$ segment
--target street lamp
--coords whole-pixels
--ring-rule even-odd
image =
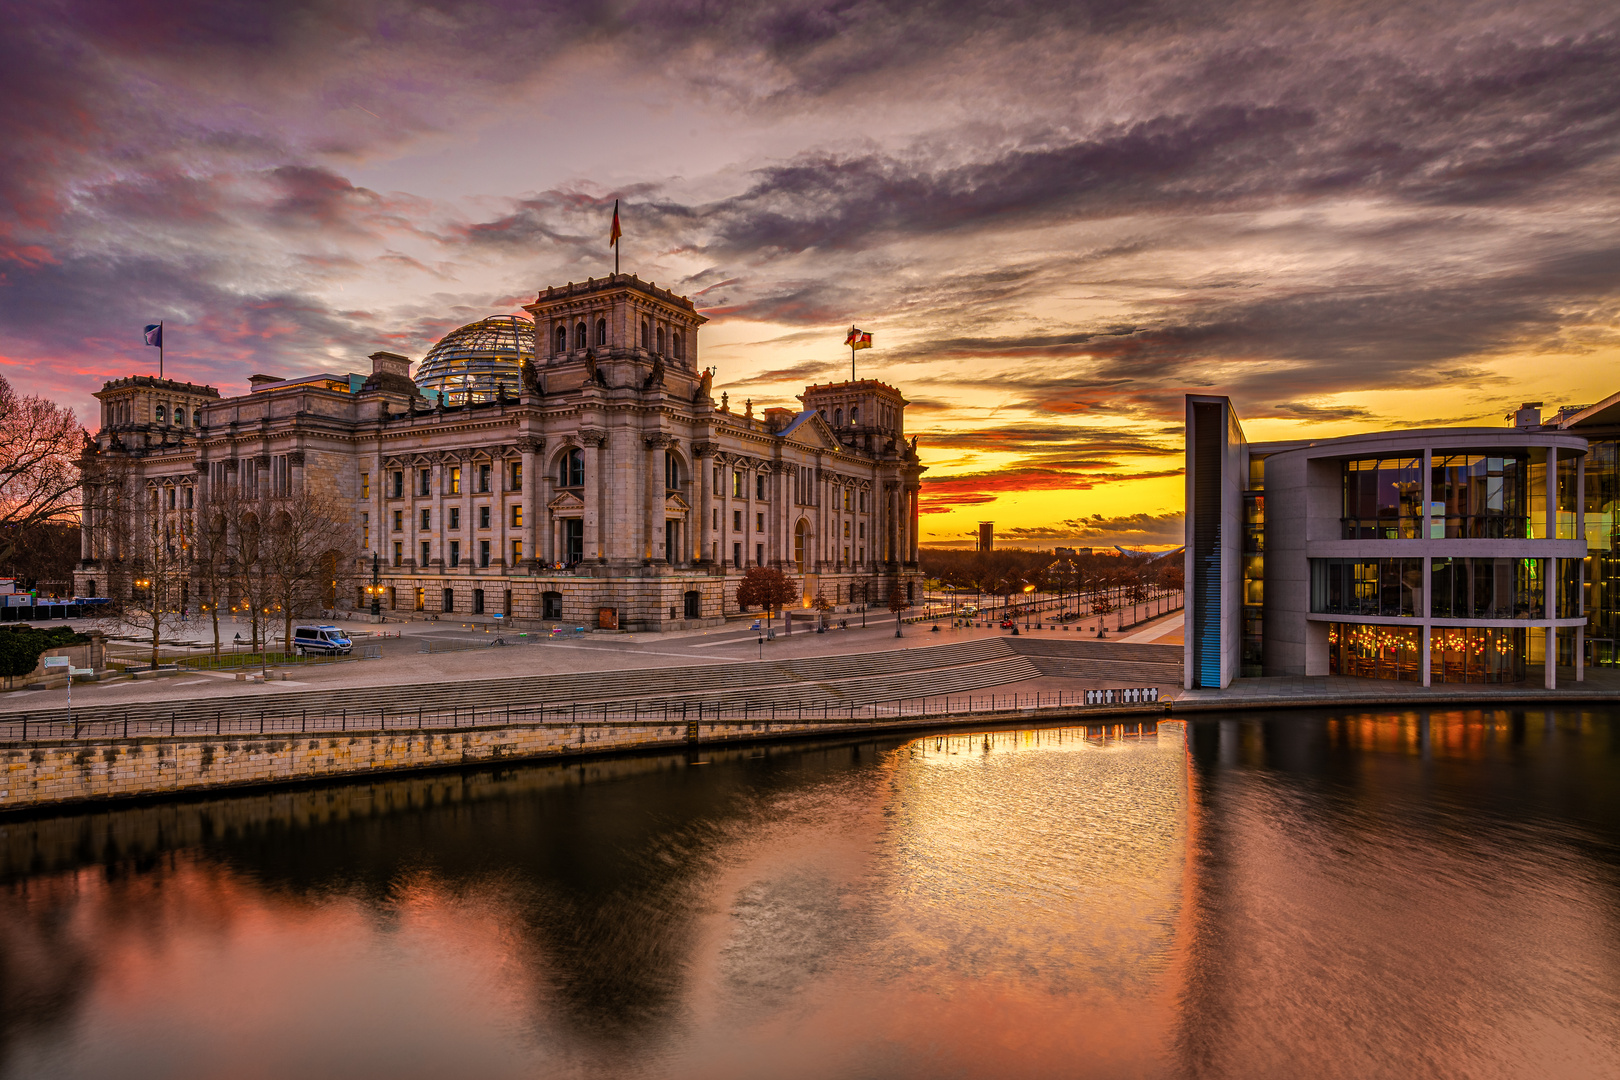
[[[381,596],[380,575],[380,555],[374,551],[372,571],[372,583],[369,589],[371,596],[371,614],[373,622],[380,622],[380,600]]]

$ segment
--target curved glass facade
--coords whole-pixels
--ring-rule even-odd
[[[523,316],[508,315],[490,317],[454,330],[438,342],[422,360],[414,380],[427,396],[441,395],[446,404],[481,403],[495,400],[502,391],[515,397],[522,386],[522,362],[535,358],[535,331],[532,322]]]

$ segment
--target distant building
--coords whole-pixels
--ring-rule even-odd
[[[1067,557],[1088,556],[1093,553],[1093,549],[1089,547],[1055,547],[1053,550],[1054,555],[1061,557]]]
[[[95,499],[87,482],[82,557],[74,581],[80,596],[110,595],[131,571],[108,542],[117,530],[97,518],[108,505],[179,538],[178,551],[211,535],[227,495],[249,502],[261,516],[273,500],[318,488],[351,506],[357,551],[330,553],[366,576],[377,561],[384,609],[396,613],[460,613],[652,630],[711,625],[735,610],[734,587],[747,566],[770,565],[801,579],[807,602],[820,593],[836,603],[882,600],[895,585],[917,592],[919,461],[905,434],[901,391],[872,379],[807,387],[797,408],[744,409],[711,396],[712,373],[697,366],[700,315],[688,299],[626,274],[541,290],[524,315],[500,315],[454,330],[428,352],[412,377],[407,356],[374,352],[369,374],[322,374],[289,379],[257,374],[248,394],[225,399],[212,387],[139,376],[111,381],[100,391],[101,425],[87,462],[93,474],[119,478],[120,497]],[[359,586],[355,595],[330,595],[332,609],[368,606]],[[179,596],[231,602],[234,597],[205,597],[200,580],[184,583]]]
[[[1336,438],[1249,444],[1227,397],[1186,398],[1186,674],[1188,687],[1222,687],[1241,676],[1342,675],[1414,681],[1512,683],[1536,677],[1551,689],[1561,676],[1582,682],[1586,664],[1620,664],[1620,393],[1593,406],[1563,410],[1543,424],[1536,402],[1509,415],[1512,427],[1401,430]]]
[[[989,552],[994,550],[994,541],[993,522],[985,521],[979,523],[978,544],[978,550],[982,552]]]

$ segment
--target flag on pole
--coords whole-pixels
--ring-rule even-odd
[[[854,350],[872,347],[872,333],[862,331],[852,326],[844,344]]]
[[[618,209],[618,200],[616,200],[612,222],[610,236],[610,246],[616,246],[622,234]]]
[[[147,325],[144,330],[145,345],[162,348],[163,343],[162,338],[162,322],[158,324]]]

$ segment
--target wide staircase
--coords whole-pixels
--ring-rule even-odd
[[[514,714],[577,704],[595,709],[621,704],[629,711],[637,701],[659,711],[725,704],[729,708],[803,710],[806,715],[884,702],[972,695],[1044,676],[1084,679],[1113,686],[1181,685],[1181,647],[1002,637],[867,654],[549,675],[299,691],[249,699],[168,700],[74,709],[74,718],[81,722],[188,723],[255,716],[353,717],[356,728],[371,720],[460,711],[482,717],[510,707]],[[17,722],[61,719],[60,708],[0,712],[0,738]]]

